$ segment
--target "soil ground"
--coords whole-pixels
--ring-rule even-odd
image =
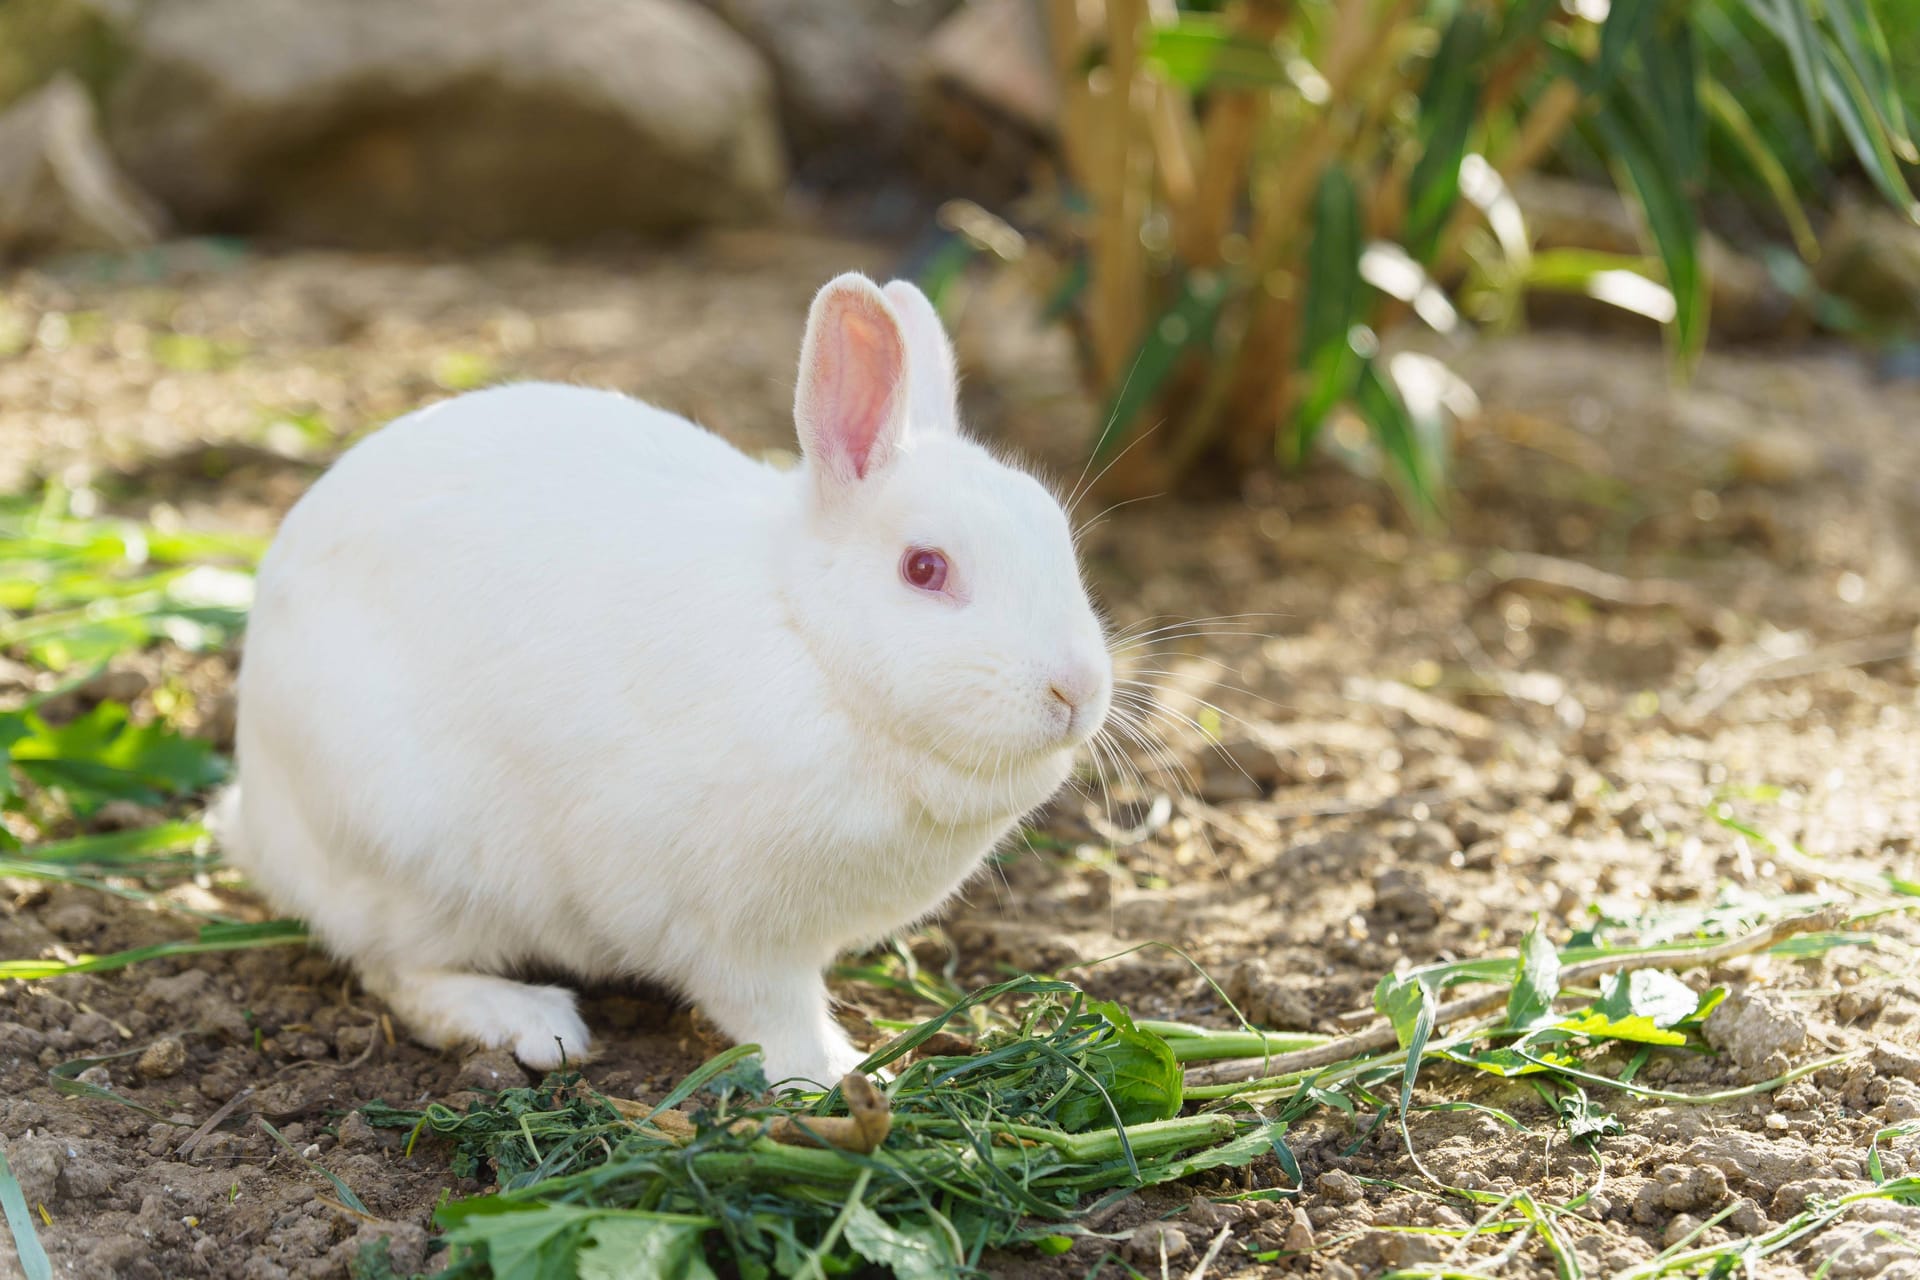
[[[1848,351],[1715,353],[1682,389],[1655,344],[1536,334],[1451,353],[1485,406],[1460,439],[1455,503],[1446,533],[1415,534],[1384,489],[1330,467],[1252,485],[1242,505],[1135,504],[1100,521],[1086,539],[1091,575],[1116,620],[1231,618],[1132,661],[1174,713],[1217,722],[1224,753],[1164,718],[1169,757],[1059,801],[1038,826],[1053,839],[1003,857],[915,948],[967,984],[1094,960],[1155,940],[1181,948],[1259,1022],[1331,1030],[1394,967],[1512,947],[1536,917],[1560,938],[1604,915],[1689,930],[1701,913],[1823,891],[1822,877],[1718,824],[1716,803],[1837,863],[1915,875],[1920,833],[1920,387],[1876,384]],[[307,254],[250,257],[203,245],[14,274],[0,300],[0,486],[91,478],[119,509],[190,526],[268,530],[344,438],[450,389],[500,376],[565,378],[634,390],[756,448],[789,443],[791,372],[807,297],[833,271],[889,264],[869,247],[786,236],[732,236],[645,257],[448,260]],[[287,947],[0,987],[0,1135],[63,1277],[340,1277],[361,1240],[391,1232],[396,1263],[420,1265],[436,1199],[481,1189],[349,1113],[370,1098],[407,1105],[525,1079],[502,1054],[441,1055],[409,1044],[347,974],[318,955]],[[1710,1235],[1759,1232],[1819,1197],[1862,1187],[1873,1132],[1920,1114],[1920,926],[1897,913],[1874,923],[1880,940],[1803,959],[1755,957],[1695,978],[1731,984],[1782,1054],[1656,1055],[1642,1079],[1686,1093],[1738,1087],[1790,1062],[1858,1047],[1870,1053],[1782,1088],[1715,1107],[1609,1099],[1626,1129],[1600,1143],[1605,1183],[1563,1228],[1590,1276],[1621,1272],[1732,1204]],[[1475,1210],[1431,1191],[1394,1132],[1332,1115],[1292,1133],[1306,1181],[1297,1205],[1233,1214],[1164,1197],[1131,1200],[1101,1225],[1114,1234],[1179,1208],[1170,1274],[1185,1274],[1221,1224],[1235,1235],[1206,1274],[1373,1275],[1398,1264],[1489,1263],[1505,1239],[1466,1242],[1392,1228],[1463,1225]],[[1448,1183],[1564,1201],[1601,1176],[1529,1087],[1431,1069],[1418,1101],[1467,1098],[1506,1109],[1529,1127],[1515,1134],[1481,1111],[1415,1111],[1409,1133],[1427,1173]],[[983,294],[960,332],[975,427],[1040,452],[1069,477],[1089,419],[1059,345]],[[604,1053],[586,1073],[607,1094],[646,1100],[721,1046],[696,1015],[654,991],[607,990],[586,1005]],[[184,935],[180,917],[81,890],[0,885],[0,957],[103,952]],[[1920,1277],[1920,1208],[1882,1205],[1753,1268],[1759,1276]],[[1228,1025],[1227,1009],[1185,959],[1150,947],[1072,973],[1138,1014]],[[129,657],[87,696],[185,692],[187,723],[218,739],[231,729],[230,662],[161,651]],[[99,1069],[124,1097],[195,1127],[230,1105],[226,1121],[182,1151],[188,1129],[51,1088],[50,1067],[159,1043]],[[1001,1277],[1085,1276],[1104,1246],[1088,1240],[1062,1259],[993,1258]],[[255,1117],[342,1179],[381,1221],[359,1222]],[[892,1007],[880,992],[842,983],[850,1017]],[[1551,1274],[1550,1259],[1530,1245],[1501,1274]],[[1910,1136],[1882,1157],[1889,1173],[1920,1167]],[[1313,1251],[1258,1264],[1239,1245]],[[1270,1161],[1231,1187],[1285,1182]],[[243,891],[190,889],[244,911]],[[13,698],[40,677],[8,667]]]

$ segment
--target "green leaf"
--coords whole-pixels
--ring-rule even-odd
[[[1680,1045],[1686,1043],[1685,1033],[1671,1029],[1700,1020],[1725,996],[1724,988],[1716,988],[1702,995],[1671,974],[1664,971],[1646,969],[1604,976],[1600,982],[1601,998],[1588,1009],[1557,1024],[1562,1030],[1591,1039],[1607,1039],[1651,1045]]]
[[[1559,992],[1560,960],[1553,945],[1536,922],[1522,941],[1520,973],[1509,994],[1507,1023],[1509,1027],[1525,1030],[1551,1019],[1553,1003]]]
[[[593,1224],[575,1262],[580,1280],[717,1280],[706,1260],[702,1243],[707,1228],[704,1224],[674,1219],[622,1215],[602,1218]]]
[[[1254,1129],[1218,1146],[1206,1148],[1163,1164],[1154,1164],[1143,1170],[1143,1180],[1149,1184],[1157,1184],[1186,1178],[1211,1169],[1244,1167],[1264,1155],[1275,1154],[1284,1167],[1292,1159],[1281,1137],[1287,1127],[1284,1122],[1275,1122]]]
[[[1296,412],[1294,438],[1296,460],[1304,459],[1328,411],[1351,393],[1362,362],[1351,341],[1351,330],[1361,321],[1371,296],[1359,272],[1364,240],[1357,193],[1351,178],[1338,164],[1325,169],[1317,188],[1312,209],[1313,233],[1307,256],[1307,282],[1303,306],[1299,366],[1306,373],[1305,390]]]
[[[1579,78],[1589,94],[1603,94],[1611,88],[1630,50],[1639,43],[1642,30],[1648,26],[1660,7],[1659,0],[1611,0],[1601,31],[1599,54]]]
[[[1478,8],[1461,7],[1448,24],[1431,64],[1420,96],[1417,123],[1420,155],[1409,180],[1407,212],[1401,237],[1404,248],[1417,262],[1430,263],[1459,196],[1461,163],[1479,113],[1480,63],[1488,38],[1487,22]]]
[[[1436,1000],[1424,981],[1418,977],[1396,984],[1388,993],[1384,1011],[1395,1028],[1396,1036],[1406,1053],[1399,1094],[1399,1112],[1403,1128],[1418,1070],[1434,1027]]]
[[[445,1238],[451,1244],[482,1252],[494,1280],[576,1280],[573,1259],[592,1212],[554,1206],[467,1215],[447,1231]]]
[[[1881,120],[1867,89],[1852,66],[1823,47],[1822,85],[1857,158],[1884,195],[1908,218],[1920,220],[1920,209],[1907,182],[1894,141]]]
[[[76,811],[84,816],[112,798],[151,804],[213,785],[225,775],[223,765],[210,743],[184,737],[159,724],[130,725],[126,706],[108,701],[63,726],[53,727],[33,712],[26,715],[28,734],[13,741],[10,750],[12,761],[37,782],[63,791]]]
[[[1705,344],[1707,320],[1708,292],[1700,257],[1698,229],[1691,200],[1682,187],[1682,179],[1666,156],[1643,135],[1640,124],[1613,102],[1602,102],[1593,114],[1593,125],[1642,211],[1666,275],[1666,283],[1674,298],[1675,313],[1670,330],[1676,355],[1683,366],[1690,367]]]
[[[1819,69],[1823,60],[1824,47],[1817,32],[1813,18],[1801,0],[1775,0],[1770,6],[1763,4],[1753,6],[1758,12],[1770,7],[1777,18],[1772,25],[1786,47],[1794,74],[1817,147],[1824,150],[1827,144],[1828,131]]]
[[[1503,1078],[1512,1078],[1549,1072],[1553,1065],[1572,1062],[1573,1058],[1541,1050],[1534,1051],[1530,1057],[1510,1048],[1492,1048],[1475,1052],[1452,1050],[1441,1051],[1440,1055],[1451,1061]]]
[[[1138,1030],[1127,1011],[1114,1002],[1090,1001],[1087,1008],[1107,1021],[1112,1031],[1087,1053],[1085,1063],[1127,1126],[1171,1117],[1177,1114],[1183,1102],[1184,1076],[1171,1048],[1160,1038]],[[1079,1133],[1111,1121],[1106,1103],[1092,1085],[1082,1080],[1068,1091],[1055,1114],[1058,1124],[1070,1131]]]
[[[1635,1043],[1676,1046],[1685,1044],[1687,1037],[1682,1033],[1661,1028],[1654,1019],[1646,1015],[1615,1017],[1591,1009],[1557,1024],[1564,1030],[1595,1040],[1607,1039]]]
[[[1798,252],[1809,261],[1818,256],[1819,245],[1790,176],[1780,158],[1761,136],[1752,119],[1737,97],[1716,79],[1704,78],[1700,84],[1701,97],[1710,117],[1746,159],[1767,190],[1786,221]]]
[[[1138,431],[1143,410],[1178,364],[1181,356],[1193,347],[1210,343],[1219,312],[1227,296],[1226,280],[1217,273],[1193,272],[1183,279],[1175,303],[1149,323],[1126,375],[1107,408],[1105,426],[1094,445],[1093,458],[1095,465],[1110,458]]]
[[[1211,88],[1293,88],[1293,81],[1274,47],[1236,34],[1217,15],[1184,14],[1175,22],[1154,25],[1143,51],[1143,58],[1163,79],[1188,90]]]
[[[1374,361],[1362,362],[1354,393],[1355,407],[1372,432],[1414,511],[1424,517],[1437,513],[1442,507],[1442,483],[1445,467],[1444,436],[1437,430],[1424,430],[1409,413],[1398,392],[1380,374]]]
[[[1613,1019],[1646,1016],[1658,1027],[1675,1026],[1693,1016],[1701,1001],[1701,995],[1671,973],[1653,969],[1640,969],[1621,974],[1606,975],[1600,982],[1601,997],[1593,1006],[1594,1011]]]
[[[1691,195],[1697,194],[1705,176],[1705,120],[1698,97],[1699,74],[1691,25],[1683,19],[1651,25],[1638,50],[1644,74],[1635,78],[1637,105],[1644,108],[1642,119],[1652,126],[1646,132],[1659,145],[1678,184]]]
[[[1562,1124],[1571,1138],[1592,1138],[1624,1132],[1624,1126],[1618,1118],[1590,1099],[1582,1088],[1575,1086],[1570,1091],[1553,1099]]]
[[[51,1280],[52,1270],[50,1261],[38,1237],[31,1211],[25,1200],[21,1185],[8,1164],[4,1151],[0,1149],[0,1208],[13,1239],[15,1253],[25,1280]]]
[[[78,1058],[56,1065],[49,1070],[49,1079],[56,1092],[65,1096],[112,1102],[130,1109],[158,1122],[184,1128],[189,1127],[173,1120],[165,1114],[129,1099],[109,1089],[77,1078],[86,1070],[143,1052],[147,1046],[104,1055]]]
[[[861,1257],[874,1264],[891,1268],[899,1280],[949,1280],[962,1266],[963,1260],[954,1255],[950,1239],[930,1222],[898,1222],[890,1224],[864,1203],[856,1202],[848,1206],[844,1231],[846,1242]],[[634,1277],[638,1280],[642,1273],[635,1272]]]
[[[1881,121],[1902,159],[1909,163],[1920,163],[1907,124],[1907,114],[1894,69],[1892,53],[1871,5],[1860,0],[1833,0],[1827,16],[1843,61],[1858,74]]]

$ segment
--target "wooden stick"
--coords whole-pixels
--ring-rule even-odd
[[[1836,928],[1848,918],[1845,911],[1836,908],[1777,921],[1752,933],[1703,948],[1672,948],[1597,958],[1567,966],[1560,973],[1562,984],[1569,985],[1600,976],[1657,967],[1698,968],[1768,948],[1791,936]],[[1398,1046],[1397,1034],[1383,1018],[1377,1025],[1309,1049],[1265,1057],[1223,1061],[1189,1069],[1184,1076],[1188,1086],[1234,1083],[1310,1070]],[[1454,1021],[1486,1015],[1504,1007],[1510,995],[1505,989],[1443,1002],[1435,1012],[1435,1027]]]

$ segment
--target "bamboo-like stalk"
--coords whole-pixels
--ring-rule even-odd
[[[1296,253],[1302,218],[1317,180],[1348,135],[1336,113],[1329,111],[1313,116],[1285,154],[1268,167],[1272,182],[1257,200],[1253,252],[1255,286],[1246,325],[1233,349],[1217,363],[1209,385],[1174,443],[1173,453],[1180,466],[1188,465],[1212,443],[1224,416],[1233,422],[1234,456],[1239,463],[1252,463],[1268,453],[1274,426],[1287,401],[1293,372],[1293,348],[1299,303],[1299,285],[1284,291],[1272,287]],[[1323,69],[1331,101],[1338,101],[1368,69],[1389,67],[1394,49],[1389,33],[1413,12],[1417,0],[1393,0],[1383,11],[1375,12],[1375,0],[1341,0]]]
[[[1098,182],[1093,192],[1096,206],[1090,290],[1095,369],[1103,385],[1113,385],[1122,376],[1142,333],[1146,315],[1145,251],[1140,232],[1146,209],[1146,154],[1139,144],[1141,124],[1138,98],[1139,42],[1145,28],[1145,0],[1108,0],[1106,7],[1107,81],[1104,91],[1097,96],[1091,121],[1096,141],[1092,172]]]
[[[1566,78],[1553,83],[1533,107],[1514,142],[1503,154],[1493,160],[1494,166],[1503,177],[1509,178],[1534,168],[1557,143],[1577,116],[1584,103],[1584,96],[1578,85]]]
[[[1196,173],[1194,198],[1185,216],[1174,221],[1174,242],[1179,259],[1192,269],[1207,269],[1220,265],[1222,242],[1230,230],[1260,126],[1269,108],[1270,93],[1256,89],[1220,88],[1213,93],[1201,128],[1200,157]],[[1281,0],[1242,0],[1227,11],[1227,24],[1237,37],[1265,43],[1276,39],[1285,28],[1292,7]]]

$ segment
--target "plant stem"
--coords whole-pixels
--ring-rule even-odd
[[[1601,957],[1565,967],[1561,974],[1562,986],[1573,986],[1588,978],[1655,967],[1700,967],[1768,948],[1789,937],[1838,927],[1847,918],[1844,911],[1832,909],[1778,921],[1754,932],[1706,948],[1675,948]],[[1307,1071],[1394,1047],[1398,1041],[1393,1027],[1383,1019],[1370,1028],[1293,1053],[1215,1063],[1187,1071],[1186,1080],[1189,1087],[1241,1082],[1257,1077],[1283,1076]],[[1435,1011],[1436,1026],[1464,1018],[1481,1016],[1506,1007],[1509,992],[1499,990],[1446,1002]]]

